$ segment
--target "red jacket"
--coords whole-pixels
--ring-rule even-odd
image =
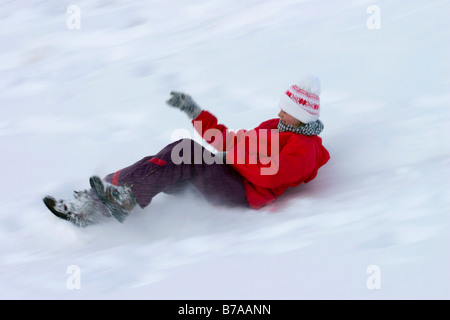
[[[195,129],[209,144],[219,151],[227,151],[226,162],[243,176],[247,200],[252,208],[258,209],[274,200],[288,188],[297,186],[303,182],[307,183],[316,177],[319,168],[325,164],[330,158],[328,151],[323,147],[321,138],[317,136],[307,136],[291,132],[278,132],[277,128],[279,120],[278,118],[269,120],[262,123],[257,127],[251,130],[240,130],[234,133],[229,131],[227,127],[218,123],[217,118],[207,111],[203,110],[199,116],[192,121]]]

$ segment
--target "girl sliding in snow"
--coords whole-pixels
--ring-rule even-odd
[[[318,135],[323,129],[323,123],[319,120],[320,100],[320,82],[315,76],[309,76],[287,89],[280,98],[278,118],[265,121],[255,128],[247,131],[229,132],[226,126],[219,124],[215,116],[202,108],[187,94],[171,91],[171,98],[165,103],[186,113],[191,120],[195,129],[205,141],[220,152],[213,154],[191,139],[183,139],[170,144],[156,154],[142,159],[130,166],[107,175],[104,179],[94,176],[89,179],[91,189],[74,192],[74,200],[57,200],[49,195],[43,199],[46,206],[54,214],[79,226],[86,226],[97,222],[106,217],[114,217],[122,223],[136,205],[143,208],[149,205],[153,197],[161,192],[174,194],[188,184],[193,185],[210,203],[231,206],[237,206],[258,209],[272,202],[287,189],[310,181],[316,177],[319,168],[325,164],[330,158],[328,151],[322,146],[322,140]]]

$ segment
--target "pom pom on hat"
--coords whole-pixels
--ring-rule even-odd
[[[280,98],[279,107],[291,116],[304,123],[309,123],[318,120],[320,109],[320,100],[319,96],[321,92],[321,84],[319,79],[313,75],[307,75],[288,89],[285,92]]]
[[[320,81],[316,76],[312,75],[307,75],[299,81],[298,80],[297,86],[307,91],[316,95],[320,95],[321,93],[321,85]]]

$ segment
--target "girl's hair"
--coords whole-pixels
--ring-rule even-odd
[[[294,129],[298,129],[297,128],[304,125],[304,123],[302,123],[302,122],[298,120],[298,122],[297,123],[293,125]]]

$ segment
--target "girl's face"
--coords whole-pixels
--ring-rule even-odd
[[[291,116],[282,110],[281,109],[277,117],[280,117],[282,123],[286,125],[297,126],[300,124],[300,121]]]

